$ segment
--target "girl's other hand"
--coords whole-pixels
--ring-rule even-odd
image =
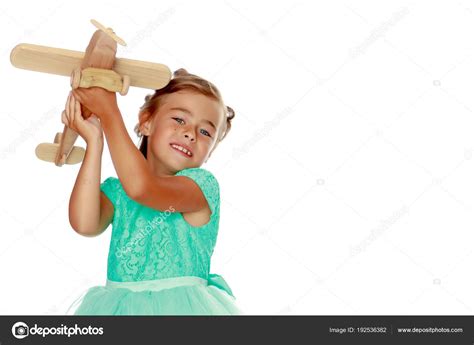
[[[67,100],[65,109],[62,114],[62,122],[67,126],[79,134],[88,144],[93,141],[99,141],[103,142],[103,131],[102,126],[99,120],[95,114],[91,114],[91,115],[86,121],[82,116],[81,105],[71,92],[70,92]]]
[[[119,112],[116,96],[116,93],[108,91],[100,87],[92,87],[90,88],[78,88],[73,90],[72,92],[75,97],[79,102],[93,113],[100,119],[102,120],[105,118],[110,119],[117,115]]]

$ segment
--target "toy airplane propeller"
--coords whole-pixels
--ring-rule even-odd
[[[90,41],[85,53],[69,50],[23,43],[16,46],[12,51],[10,57],[11,63],[18,68],[59,75],[70,76],[70,84],[73,89],[80,87],[87,88],[97,86],[112,92],[118,92],[122,95],[126,95],[130,86],[153,89],[160,89],[167,85],[171,78],[171,73],[168,67],[162,64],[121,58],[116,58],[117,43],[127,45],[111,28],[106,28],[95,20],[90,20],[97,28]],[[77,132],[64,125],[63,133],[57,133],[54,139],[54,143],[42,143],[37,146],[35,152],[37,157],[42,160],[55,163],[57,167],[66,164],[78,164],[84,159],[85,149],[77,146],[73,146],[78,136]],[[86,119],[92,114],[87,108],[81,105],[82,117]]]

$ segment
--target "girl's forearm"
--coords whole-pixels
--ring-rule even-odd
[[[80,168],[70,199],[69,206],[69,220],[71,225],[76,232],[83,234],[94,232],[99,225],[100,221],[100,192],[101,158],[103,150],[103,140],[98,140],[87,144],[85,156]]]
[[[149,168],[145,159],[133,142],[128,134],[120,112],[114,116],[107,116],[101,120],[111,156],[116,172],[127,195],[131,198],[136,197],[142,191],[141,181],[144,181],[146,177],[144,176],[148,171]]]

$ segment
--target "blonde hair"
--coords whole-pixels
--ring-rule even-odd
[[[139,130],[141,125],[151,119],[160,107],[163,96],[176,92],[184,90],[190,90],[204,95],[218,102],[222,105],[224,114],[226,115],[226,121],[222,137],[217,139],[214,149],[227,135],[231,128],[231,120],[234,118],[235,114],[234,110],[230,107],[225,105],[220,92],[214,84],[196,75],[188,73],[185,69],[181,68],[173,72],[173,77],[170,81],[164,88],[156,90],[154,94],[150,94],[145,97],[145,102],[141,107],[138,115],[139,119],[139,123],[135,126],[134,131],[141,139],[139,145],[139,149],[146,159],[147,156],[147,136],[142,135]]]

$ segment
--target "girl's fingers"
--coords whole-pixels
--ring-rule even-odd
[[[63,124],[66,124],[64,125],[68,126],[68,120],[66,115],[66,111],[64,110],[61,115],[61,119]]]
[[[75,89],[72,91],[73,95],[77,100],[81,101],[82,95],[82,94],[81,90],[77,89]]]
[[[70,123],[74,123],[74,116],[75,118],[74,109],[74,97],[71,93],[68,99],[68,116]]]
[[[74,110],[75,116],[78,120],[82,119],[81,109],[81,105],[79,101],[75,99],[74,100]]]

